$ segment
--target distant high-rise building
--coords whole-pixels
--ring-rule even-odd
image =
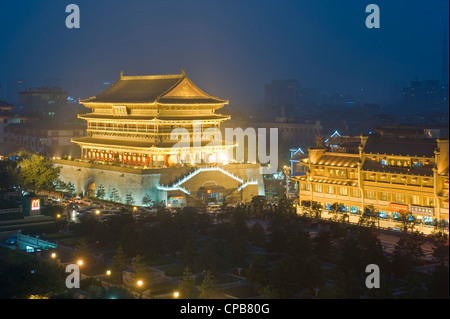
[[[298,80],[292,79],[288,80],[272,80],[270,84],[266,84],[265,89],[265,105],[269,107],[274,109],[276,115],[281,115],[282,111],[288,116],[293,115],[297,113],[300,106],[300,90],[301,86]]]
[[[35,88],[19,92],[19,105],[23,107],[23,113],[33,114],[39,116],[50,117],[50,118],[62,116],[66,111],[68,93],[57,87],[42,87],[38,88]]]
[[[411,82],[410,86],[403,89],[402,93],[403,95],[403,104],[409,111],[421,113],[425,113],[432,109],[439,109],[444,107],[448,107],[448,86],[435,80],[420,81],[416,80]]]

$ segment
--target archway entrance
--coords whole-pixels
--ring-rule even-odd
[[[91,181],[93,182],[88,182],[88,184],[86,186],[85,197],[95,197],[96,192],[95,183],[95,182]]]

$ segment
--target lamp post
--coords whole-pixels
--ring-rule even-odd
[[[139,291],[139,299],[142,299],[142,290],[143,282],[142,280],[138,280],[137,283],[137,284]]]
[[[110,288],[110,282],[111,272],[112,271],[108,270],[107,269],[106,274],[108,278],[108,292]]]
[[[18,166],[17,169],[17,177],[18,175],[17,179],[18,177],[17,182],[17,188],[19,197],[19,201],[21,196],[20,185],[20,180],[21,166]]]
[[[290,171],[290,167],[286,165],[283,168],[283,172],[285,176],[286,180],[286,198],[289,198],[289,181]]]

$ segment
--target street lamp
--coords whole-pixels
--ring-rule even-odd
[[[173,294],[174,298],[178,298],[179,296],[179,292],[177,291],[176,290]]]
[[[77,262],[78,266],[80,266],[80,268],[83,264],[83,260],[79,259]]]
[[[106,274],[108,277],[108,291],[110,287],[110,282],[111,272],[112,271],[108,270],[107,269]]]
[[[137,285],[139,289],[139,299],[142,299],[142,290],[143,282],[142,280],[138,280],[137,283]]]

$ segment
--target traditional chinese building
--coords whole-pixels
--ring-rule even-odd
[[[359,214],[367,205],[373,205],[379,212],[381,218],[397,220],[399,211],[408,212],[416,217],[422,224],[432,225],[438,222],[448,226],[449,200],[449,184],[448,169],[449,165],[448,148],[448,139],[419,138],[386,136],[382,134],[372,134],[368,136],[360,136],[359,152],[338,152],[327,147],[317,147],[309,149],[308,156],[300,161],[307,167],[307,174],[292,177],[299,183],[299,201],[316,201],[321,203],[325,209],[329,209],[333,203],[343,203],[346,211],[353,214]]]
[[[231,117],[215,113],[229,102],[212,96],[199,89],[182,70],[182,74],[141,76],[126,76],[121,72],[119,80],[99,95],[79,101],[93,112],[78,116],[87,122],[87,136],[71,139],[81,147],[81,159],[71,163],[56,161],[64,167],[61,175],[68,180],[75,174],[77,190],[94,195],[100,184],[106,189],[106,197],[115,189],[120,192],[120,201],[124,202],[130,191],[138,205],[147,193],[157,205],[162,201],[173,206],[196,205],[210,201],[220,201],[229,198],[248,200],[252,196],[264,194],[262,176],[259,172],[259,164],[240,164],[228,163],[227,151],[237,146],[225,143],[220,134],[220,124]]]
[[[87,121],[87,136],[72,140],[80,146],[82,151],[82,158],[99,162],[110,162],[127,164],[145,167],[164,167],[175,166],[182,163],[221,163],[226,162],[225,149],[233,145],[225,146],[222,141],[218,143],[211,142],[211,136],[203,133],[210,128],[220,129],[220,123],[231,117],[217,114],[216,110],[222,108],[228,101],[211,96],[199,89],[183,72],[182,74],[149,76],[126,76],[122,73],[119,80],[105,91],[97,96],[79,101],[93,111],[90,113],[78,116]],[[189,142],[193,141],[190,154],[183,154],[181,148],[174,147],[179,141],[179,136],[171,139],[174,129],[178,129],[181,134],[188,133]]]

